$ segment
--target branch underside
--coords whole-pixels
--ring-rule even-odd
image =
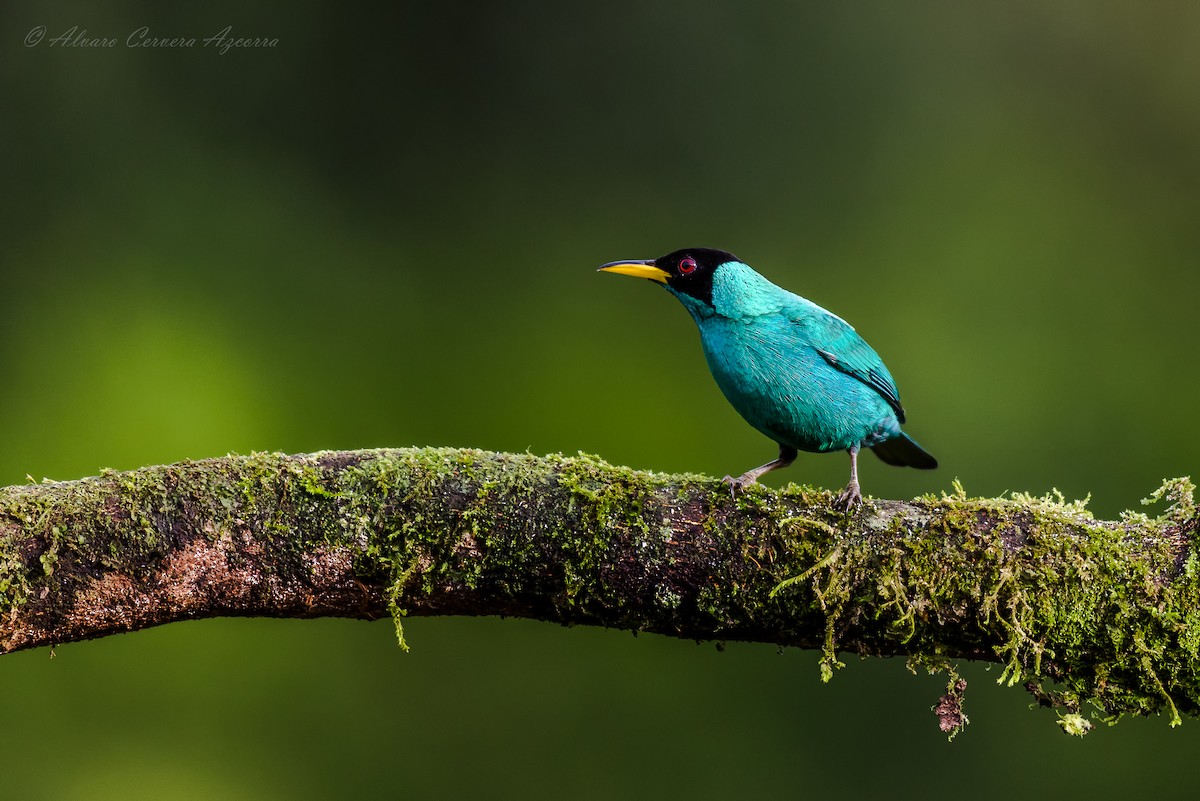
[[[1155,497],[1173,502],[1161,518],[1129,513],[1119,522],[1094,521],[1081,505],[1019,495],[1010,499],[922,498],[911,502],[870,501],[849,517],[833,509],[829,493],[795,485],[777,492],[753,486],[732,499],[725,485],[706,476],[653,474],[610,465],[592,457],[542,457],[453,449],[405,449],[218,458],[0,490],[0,653],[96,637],[186,619],[221,616],[377,618],[386,615],[503,615],[638,630],[700,640],[744,640],[820,649],[824,676],[839,666],[837,651],[910,656],[916,664],[951,673],[946,720],[964,719],[953,658],[1000,662],[1006,684],[1025,683],[1039,701],[1063,710],[1068,731],[1088,704],[1103,714],[1200,715],[1200,580],[1195,547],[1197,516],[1187,479],[1166,483]]]

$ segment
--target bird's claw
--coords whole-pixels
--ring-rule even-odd
[[[862,506],[863,501],[860,488],[857,482],[850,482],[833,501],[833,506],[838,509],[846,513],[850,513]]]
[[[749,474],[743,474],[735,478],[732,476],[726,476],[720,480],[730,486],[730,498],[737,498],[739,492],[752,484],[758,483],[758,477],[750,475],[755,470],[751,470]]]

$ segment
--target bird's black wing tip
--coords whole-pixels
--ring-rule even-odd
[[[873,446],[871,450],[885,463],[894,466],[906,466],[918,469],[934,469],[938,467],[938,463],[935,457],[925,451],[915,442],[904,433]]]

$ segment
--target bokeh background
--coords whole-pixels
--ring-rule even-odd
[[[7,3],[0,7],[0,376],[0,485],[237,452],[420,445],[598,454],[613,462],[665,471],[737,472],[774,456],[773,446],[739,420],[710,380],[687,314],[654,285],[594,273],[599,263],[702,244],[734,251],[774,280],[847,317],[888,361],[910,413],[909,431],[942,461],[937,473],[893,470],[866,456],[865,491],[893,498],[947,490],[956,476],[973,495],[1058,489],[1109,517],[1138,504],[1165,477],[1196,472],[1196,298],[1200,285],[1200,5],[1164,2],[854,3],[294,3],[268,10],[239,3]],[[537,798],[921,797],[969,792],[976,799],[1172,793],[1200,743],[1200,724],[1132,719],[1076,742],[982,665],[967,665],[969,730],[948,746],[930,712],[943,680],[909,674],[901,662],[855,660],[822,686],[813,653],[735,643],[726,650],[653,636],[494,619],[410,619],[411,654],[396,648],[390,622],[229,620],[197,622],[0,658],[0,781],[4,798],[106,799]],[[768,482],[845,483],[845,458],[807,455]],[[276,39],[276,46],[220,52],[202,42],[230,25],[230,35]],[[126,39],[144,25],[152,37],[197,38],[193,48],[131,48]],[[118,42],[107,49],[49,44],[72,28]]]

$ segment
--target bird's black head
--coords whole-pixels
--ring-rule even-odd
[[[662,283],[678,294],[686,295],[712,307],[713,279],[716,268],[725,263],[740,260],[732,254],[725,251],[709,248],[689,248],[675,251],[651,261],[619,261],[603,265],[600,270],[646,278]]]

